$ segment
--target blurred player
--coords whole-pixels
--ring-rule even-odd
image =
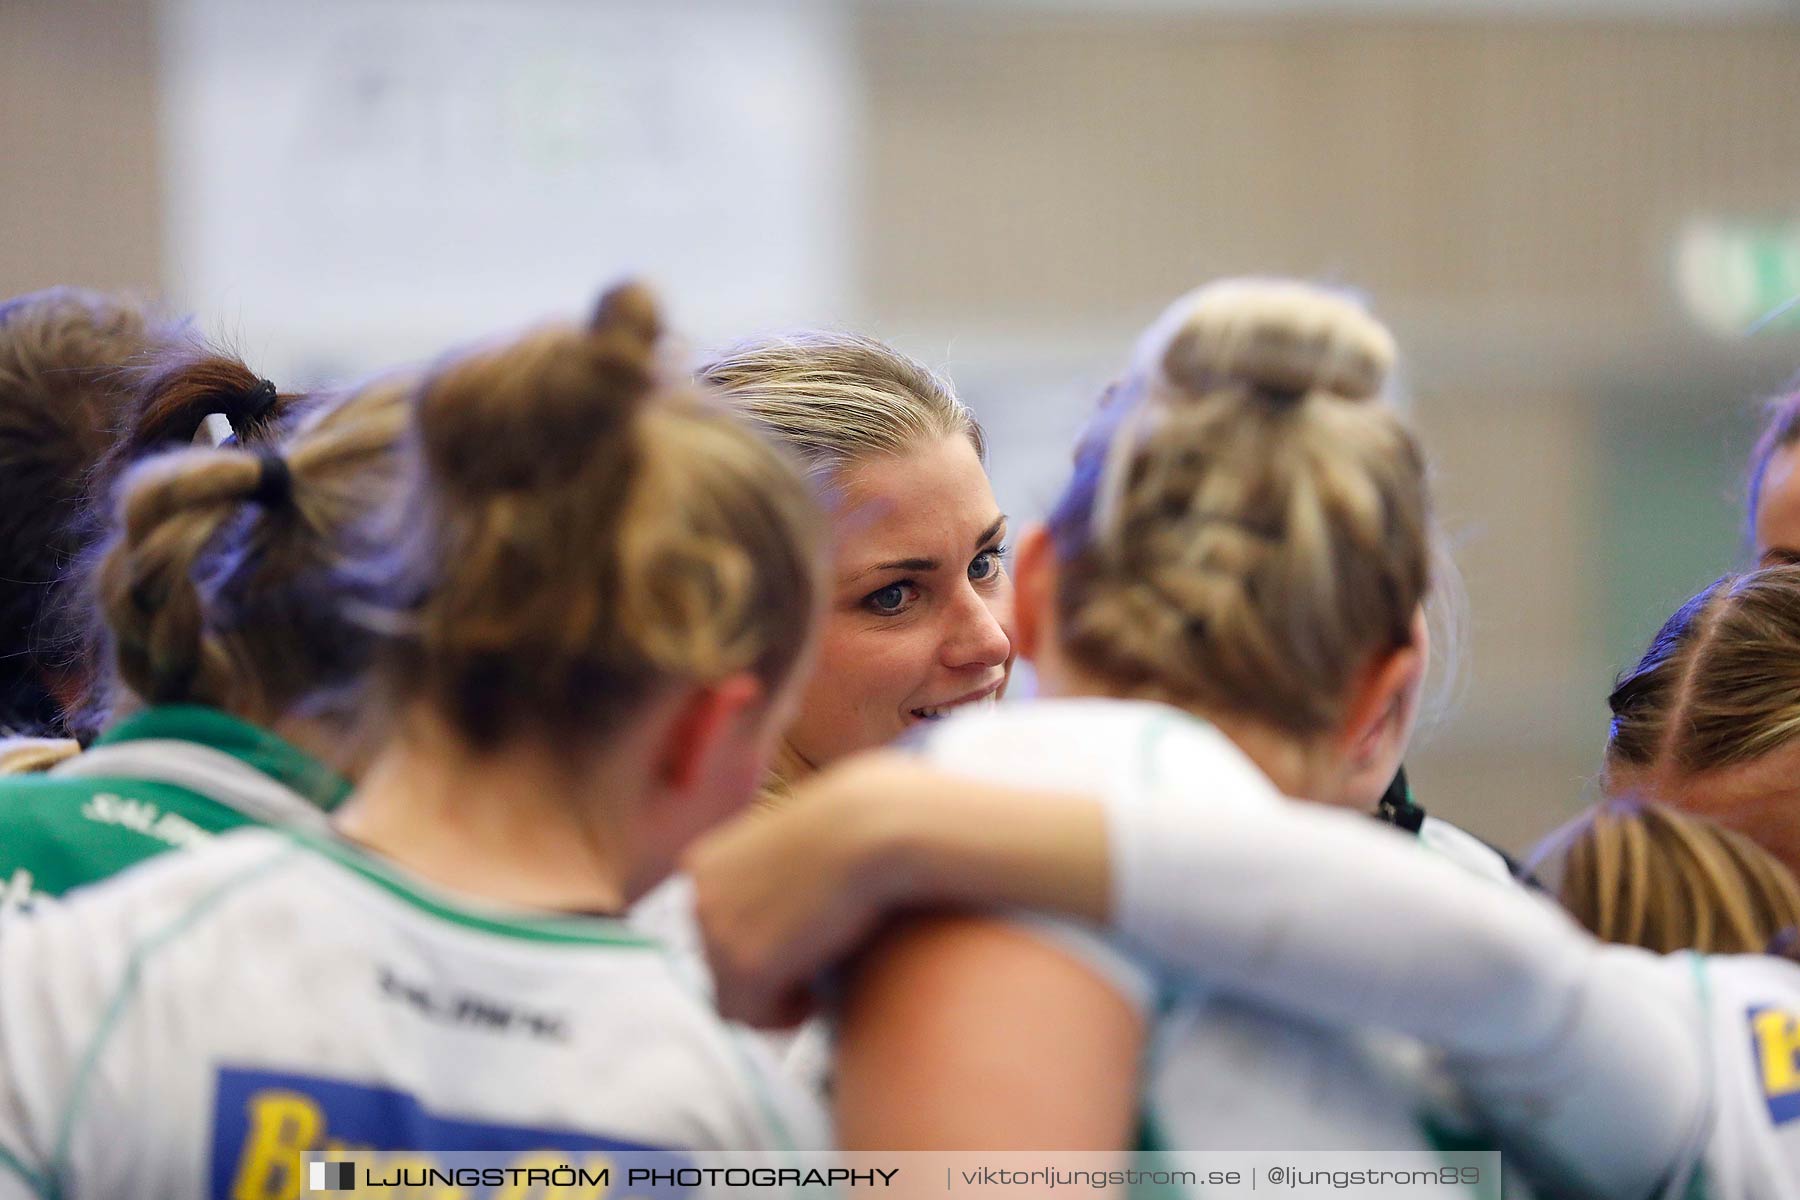
[[[407,408],[417,467],[395,507],[404,537],[322,541],[338,587],[307,591],[316,604],[355,599],[383,640],[379,690],[389,736],[334,819],[333,836],[241,829],[189,854],[169,856],[0,930],[0,1194],[291,1196],[304,1153],[338,1145],[393,1151],[557,1151],[586,1162],[632,1147],[749,1149],[821,1142],[812,1113],[695,996],[677,963],[618,918],[669,871],[686,841],[748,801],[789,718],[809,648],[823,525],[802,480],[724,409],[656,374],[657,311],[640,289],[610,292],[587,327],[551,327],[453,357],[430,373]],[[256,475],[255,502],[305,529],[314,504],[303,457],[198,451],[143,468],[126,486],[128,510],[175,478],[191,481],[176,496],[204,506],[243,468]],[[143,532],[183,507],[138,509]]]
[[[61,286],[0,301],[0,631],[0,735],[65,736],[68,714],[86,692],[90,664],[81,659],[74,634],[53,617],[80,589],[68,586],[72,568],[105,532],[107,496],[121,466],[152,449],[191,442],[208,413],[226,415],[234,432],[252,440],[268,432],[283,406],[194,408],[191,395],[144,379],[198,351],[187,324],[163,318],[145,304],[99,292]]]
[[[1800,389],[1771,401],[1766,422],[1750,461],[1749,484],[1748,529],[1753,551],[1761,566],[1800,561]]]
[[[311,417],[285,450],[314,496],[304,513],[265,504],[264,459],[248,449],[154,459],[137,470],[115,523],[76,505],[64,538],[71,550],[94,543],[56,592],[51,617],[69,630],[64,716],[102,729],[90,750],[73,757],[61,752],[38,764],[46,773],[0,776],[0,909],[20,907],[100,879],[138,861],[248,823],[314,823],[349,790],[340,770],[352,759],[351,721],[333,705],[366,671],[368,638],[306,589],[327,566],[316,553],[321,535],[356,519],[392,489],[401,409],[395,385],[381,382],[330,403]],[[173,440],[185,444],[208,413],[230,413],[251,448],[300,415],[304,398],[281,394],[237,360],[191,345],[152,357],[141,367],[142,387],[120,406],[130,421],[114,434],[96,477],[104,482]]]
[[[1784,565],[1721,578],[1690,599],[1663,625],[1636,666],[1623,674],[1607,699],[1612,713],[1600,783],[1607,798],[1663,805],[1706,816],[1750,837],[1793,871],[1800,867],[1800,652],[1800,566]]]

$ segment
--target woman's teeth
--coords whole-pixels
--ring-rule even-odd
[[[997,703],[997,698],[993,693],[970,701],[964,701],[946,705],[910,710],[912,715],[917,718],[927,720],[939,719],[960,708],[976,706],[991,707]]]

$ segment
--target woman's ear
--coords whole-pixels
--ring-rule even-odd
[[[747,672],[739,672],[715,683],[694,687],[678,700],[664,729],[656,764],[663,783],[674,789],[688,789],[707,779],[717,754],[736,738],[748,736],[747,731],[753,729],[763,690],[758,678]]]
[[[1016,648],[1020,656],[1037,661],[1050,631],[1051,612],[1056,586],[1056,571],[1053,542],[1046,525],[1035,523],[1026,528],[1017,541],[1013,569],[1015,604]]]
[[[1414,644],[1404,645],[1371,662],[1359,678],[1346,713],[1341,742],[1350,772],[1345,794],[1359,807],[1373,809],[1401,764],[1414,724],[1429,651],[1416,636]]]

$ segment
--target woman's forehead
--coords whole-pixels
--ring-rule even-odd
[[[1693,774],[1671,766],[1609,771],[1605,791],[1612,797],[1630,796],[1725,820],[1777,806],[1788,807],[1800,799],[1800,738],[1754,759]]]
[[[836,520],[839,565],[853,571],[890,561],[931,557],[960,561],[980,549],[978,543],[1001,516],[989,481],[971,445],[962,437],[931,442],[903,454],[868,460],[844,469],[837,480]]]

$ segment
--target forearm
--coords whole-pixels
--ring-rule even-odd
[[[1112,923],[1179,973],[1303,1010],[1316,1018],[1365,1024],[1375,1020],[1453,1052],[1488,1057],[1531,1052],[1563,1031],[1591,970],[1596,944],[1558,909],[1522,891],[1478,878],[1360,815],[1294,805],[1211,805],[1170,799],[1108,810],[1090,798],[948,782],[900,802],[883,799],[862,806],[865,883],[882,907],[946,903],[1013,905]]]
[[[1479,878],[1435,857],[1415,842],[1356,815],[1285,805],[1272,810],[1206,809],[1171,804],[1112,814],[1116,924],[1170,966],[1226,990],[1322,1021],[1392,1029],[1444,1050],[1484,1117],[1515,1145],[1608,1196],[1642,1195],[1694,1151],[1710,1089],[1694,1014],[1681,996],[1644,967],[1651,956],[1600,946],[1553,907],[1520,889]]]
[[[1713,1078],[1705,1049],[1703,1019],[1694,996],[1658,957],[1631,947],[1601,947],[1594,955],[1567,1023],[1550,1045],[1536,1053],[1488,1059],[1453,1057],[1448,1064],[1479,1112],[1525,1160],[1551,1179],[1579,1178],[1597,1196],[1638,1197],[1658,1194],[1675,1170],[1694,1167],[1704,1153],[1710,1132]]]
[[[1113,923],[1178,971],[1328,1020],[1362,1024],[1377,1021],[1452,1051],[1488,1056],[1528,1051],[1544,1044],[1564,1025],[1594,943],[1558,910],[1518,889],[1480,879],[1431,854],[1414,840],[1357,814],[1301,805],[1206,806],[1166,799],[1108,813]]]
[[[1097,804],[1081,799],[1019,791],[945,773],[904,754],[874,754],[855,758],[804,781],[784,808],[730,822],[690,846],[683,862],[693,877],[696,912],[704,931],[722,1012],[762,1026],[790,1024],[810,1007],[809,982],[850,952],[894,909],[931,906],[1022,907],[1068,913],[1096,921],[1106,915],[1108,867],[1104,820]]]
[[[1318,1018],[1366,1023],[1370,1013],[1401,1013],[1410,1034],[1471,1054],[1505,1054],[1540,1045],[1563,1023],[1592,942],[1557,911],[1520,893],[1477,879],[1360,816],[1286,806],[1164,802],[1109,810],[1093,799],[947,781],[903,800],[871,796],[855,816],[863,882],[877,909],[934,904],[1011,905],[1113,923],[1176,971],[1303,1009]]]
[[[866,805],[869,880],[884,905],[953,904],[1014,907],[1060,913],[1102,925],[1111,916],[1112,892],[1106,821],[1100,804],[1087,797],[1010,789],[982,782],[970,782],[897,803]]]

